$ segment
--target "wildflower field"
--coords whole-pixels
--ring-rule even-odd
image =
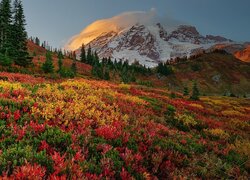
[[[250,99],[222,97],[201,97],[201,101],[192,101],[177,93],[174,99],[168,90],[136,85],[118,84],[102,81],[80,79],[64,80],[56,82],[51,82],[42,78],[38,78],[27,75],[4,73],[0,73],[0,179],[102,179],[154,179],[197,178],[216,179],[220,178],[247,179],[250,174]]]

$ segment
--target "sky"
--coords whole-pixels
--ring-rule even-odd
[[[250,13],[249,9],[250,5],[250,0],[23,0],[27,26],[26,27],[29,36],[36,36],[43,40],[47,41],[54,47],[61,48],[68,42],[71,37],[81,32],[86,26],[99,19],[103,19],[112,17],[124,12],[139,11],[148,11],[153,8],[155,8],[158,15],[163,17],[166,16],[185,22],[196,27],[202,35],[212,34],[213,35],[220,35],[236,41],[250,41]]]

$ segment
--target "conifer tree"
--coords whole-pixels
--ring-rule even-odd
[[[93,62],[92,63],[93,59],[91,47],[90,44],[87,51],[87,62],[88,64],[92,64]]]
[[[27,33],[25,29],[25,19],[23,7],[22,2],[19,0],[15,0],[14,3],[14,8],[13,6],[14,12],[13,21],[12,34],[13,54],[15,64],[26,67],[27,66],[31,64],[31,60],[28,56],[27,45]]]
[[[95,63],[99,63],[99,57],[96,51],[95,52],[93,56],[92,54],[92,64],[90,65],[93,65]]]
[[[0,52],[3,54],[10,54],[9,50],[10,51],[12,49],[11,44],[11,28],[12,30],[11,21],[12,16],[11,9],[11,1],[9,0],[2,0],[0,4]]]
[[[107,70],[105,70],[104,75],[104,80],[110,80],[110,78],[109,71]]]
[[[192,94],[190,98],[192,100],[199,100],[199,94],[200,96],[199,90],[197,86],[197,82],[194,82],[193,87]]]
[[[43,71],[46,73],[53,73],[54,69],[54,66],[52,60],[52,56],[51,52],[47,52],[46,55],[46,60],[42,66]]]
[[[40,40],[37,36],[35,39],[35,44],[39,46],[40,46]]]
[[[62,70],[63,62],[62,63],[63,56],[61,51],[59,51],[58,56],[58,72],[60,72]]]
[[[76,59],[76,54],[74,50],[73,55],[73,62],[71,66],[71,69],[74,74],[75,76],[77,72]]]
[[[86,63],[86,55],[85,46],[86,45],[82,44],[81,49],[80,60],[82,63]]]

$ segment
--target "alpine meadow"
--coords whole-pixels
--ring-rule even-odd
[[[215,2],[205,0],[194,5],[192,0],[188,3],[183,0],[172,2],[168,0],[151,1],[134,0],[136,1],[108,0],[104,2],[92,0],[69,2],[65,0],[56,3],[48,0],[32,2],[25,0],[0,0],[0,179],[35,180],[116,179],[120,180],[203,179],[249,179],[250,173],[250,41],[245,34],[250,31],[250,27],[226,30],[230,25],[235,26],[244,20],[245,9],[249,3],[242,0],[242,5],[236,6],[230,2],[222,0],[224,4],[216,3],[221,11],[214,10],[214,14],[223,12],[225,14],[234,6],[235,15],[243,15],[237,22],[227,24],[230,17],[218,16],[224,20],[220,25],[216,24],[216,19],[209,19],[205,9],[202,15],[198,14],[204,6],[213,6]],[[180,20],[165,15],[170,8]],[[224,35],[212,35],[206,33],[213,30]],[[175,8],[183,5],[187,11]],[[232,36],[239,31],[241,36]],[[208,24],[200,23],[201,19]]]

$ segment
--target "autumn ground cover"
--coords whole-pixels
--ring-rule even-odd
[[[36,78],[28,75],[1,73],[0,88],[0,172],[1,178],[18,179],[26,178],[31,179],[134,179],[151,179],[198,178],[216,179],[221,178],[238,178],[245,179],[249,177],[250,164],[249,160],[250,156],[250,104],[248,99],[221,97],[201,97],[201,101],[191,101],[179,94],[174,98],[169,91],[145,86],[118,84],[102,81],[79,79],[65,80],[58,82],[53,82],[40,78]],[[33,81],[24,81],[28,78]]]

